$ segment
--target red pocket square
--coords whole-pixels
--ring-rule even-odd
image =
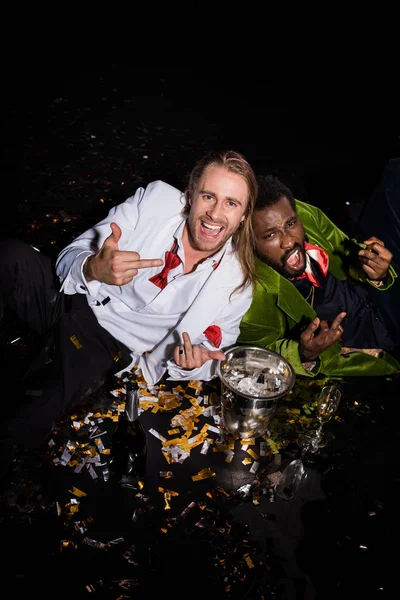
[[[220,327],[215,325],[211,325],[204,331],[204,335],[213,343],[215,347],[219,348],[222,340],[222,335]]]

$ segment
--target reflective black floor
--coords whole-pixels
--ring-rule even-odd
[[[171,512],[165,510],[165,496],[158,488],[174,489],[174,479],[147,478],[134,526],[130,526],[131,499],[93,477],[89,470],[77,475],[70,467],[49,465],[44,455],[21,457],[10,485],[2,489],[2,516],[3,584],[18,598],[34,592],[45,598],[79,598],[94,594],[102,598],[146,598],[156,593],[250,599],[323,600],[342,598],[390,598],[394,574],[391,547],[396,548],[399,530],[397,453],[399,445],[399,386],[394,383],[365,381],[347,388],[340,421],[331,423],[333,442],[309,469],[309,475],[301,492],[290,504],[262,493],[256,504],[252,498],[237,499],[236,489],[252,480],[241,461],[245,455],[239,448],[232,464],[196,453],[184,464],[168,466],[153,435],[149,461],[154,473],[171,470],[191,483],[191,476],[211,464],[216,470],[220,491],[211,480],[181,486],[179,496],[170,498]],[[184,68],[135,66],[113,62],[98,64],[64,62],[55,69],[52,61],[38,73],[31,60],[16,71],[5,71],[6,84],[13,90],[3,116],[5,155],[2,180],[9,212],[1,223],[1,236],[15,234],[53,256],[79,233],[105,215],[109,208],[132,194],[138,186],[159,178],[181,188],[197,157],[212,147],[229,147],[243,152],[259,171],[277,173],[299,198],[317,204],[351,235],[364,201],[370,196],[389,157],[399,154],[395,115],[396,95],[387,93],[384,98],[365,88],[308,84],[293,92],[271,93],[266,83],[249,75],[207,73],[195,81]],[[4,415],[14,399],[29,356],[30,336],[10,318],[0,326]],[[143,412],[147,426],[168,430],[169,416]],[[192,501],[200,502],[188,525],[175,520]],[[72,430],[64,426],[58,433],[59,448],[67,449]],[[289,443],[278,453],[284,465],[296,452]],[[86,411],[111,403],[98,393]],[[112,427],[108,421],[104,441],[109,441]],[[204,528],[194,526],[206,516]]]

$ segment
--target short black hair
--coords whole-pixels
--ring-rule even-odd
[[[257,176],[258,190],[258,194],[256,203],[254,209],[256,211],[264,210],[266,207],[278,203],[284,196],[288,199],[293,209],[296,211],[296,206],[294,197],[290,189],[277,177],[271,174],[267,175],[261,175]]]

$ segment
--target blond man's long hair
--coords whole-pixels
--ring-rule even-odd
[[[231,150],[227,151],[212,151],[199,160],[189,175],[189,179],[184,194],[186,204],[183,209],[183,214],[187,217],[190,211],[190,200],[194,195],[206,170],[211,167],[222,167],[228,171],[238,174],[246,181],[248,189],[248,202],[245,213],[245,217],[232,237],[233,246],[243,271],[243,281],[232,293],[239,292],[250,284],[253,285],[255,281],[254,262],[254,236],[251,221],[251,217],[257,197],[258,189],[256,176],[252,168],[244,156],[240,153]]]

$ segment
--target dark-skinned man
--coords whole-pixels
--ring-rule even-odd
[[[266,347],[279,353],[289,361],[297,374],[309,377],[388,376],[400,373],[400,363],[390,354],[398,348],[400,340],[396,311],[388,312],[387,307],[398,305],[395,299],[399,297],[399,280],[392,264],[393,255],[382,239],[371,235],[360,243],[351,239],[332,222],[319,208],[295,199],[290,189],[277,178],[271,175],[258,177],[259,193],[252,220],[256,246],[256,285],[251,306],[242,320],[238,343]]]

